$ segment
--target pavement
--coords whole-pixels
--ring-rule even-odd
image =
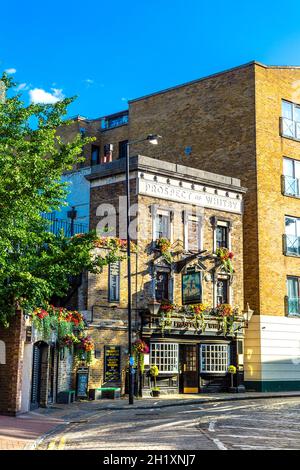
[[[233,394],[226,393],[218,394],[203,394],[162,396],[158,398],[148,398],[136,399],[133,405],[128,405],[128,401],[125,397],[117,400],[78,401],[69,405],[56,404],[47,408],[43,408],[14,417],[0,416],[0,450],[25,450],[41,448],[44,441],[51,442],[51,436],[59,435],[64,429],[81,426],[106,416],[116,419],[116,424],[122,412],[128,421],[128,410],[137,410],[136,416],[140,416],[138,410],[143,410],[153,416],[154,419],[159,420],[160,413],[171,411],[175,407],[187,407],[200,405],[217,406],[225,402],[239,402],[248,401],[243,408],[247,408],[248,403],[258,403],[270,400],[300,398],[300,392],[277,392],[270,393],[252,392]],[[160,410],[159,414],[155,414],[155,409]],[[211,447],[206,442],[207,448]],[[61,447],[65,446],[61,442]]]

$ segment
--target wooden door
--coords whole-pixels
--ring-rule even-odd
[[[181,345],[180,357],[181,373],[181,384],[180,388],[182,393],[199,393],[199,374],[198,347],[195,343],[190,345]]]

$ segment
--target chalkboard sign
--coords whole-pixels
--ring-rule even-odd
[[[104,349],[105,358],[104,363],[104,381],[116,381],[120,380],[121,358],[121,350],[120,346],[105,346]]]
[[[89,369],[84,367],[77,369],[77,382],[76,393],[77,397],[84,398],[88,397],[88,381]]]

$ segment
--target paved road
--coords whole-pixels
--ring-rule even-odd
[[[98,449],[105,450],[197,450],[205,449],[210,450],[293,449],[300,449],[300,398],[281,398],[276,399],[240,401],[194,405],[156,409],[110,411],[99,411],[85,419],[70,423],[64,430],[50,436],[39,445],[38,449],[51,450],[67,450],[71,449],[84,450]]]

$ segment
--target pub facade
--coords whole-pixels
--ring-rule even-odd
[[[197,393],[203,391],[226,391],[230,385],[229,366],[234,365],[237,371],[234,378],[235,387],[243,383],[243,342],[249,316],[249,308],[245,309],[243,294],[243,197],[246,191],[241,185],[239,180],[143,156],[130,157],[131,225],[131,277],[136,381],[136,392],[145,395],[150,394],[153,387],[152,367],[157,366],[158,376],[154,379],[161,393]],[[89,274],[87,282],[87,308],[91,316],[90,333],[95,343],[96,357],[90,368],[89,388],[94,388],[119,385],[126,392],[126,373],[128,361],[127,280],[127,259],[124,259],[105,268],[101,274]],[[103,241],[97,249],[105,251],[105,244],[112,240],[126,239],[125,182],[125,159],[93,167],[88,179],[91,185],[90,226],[97,230]]]

